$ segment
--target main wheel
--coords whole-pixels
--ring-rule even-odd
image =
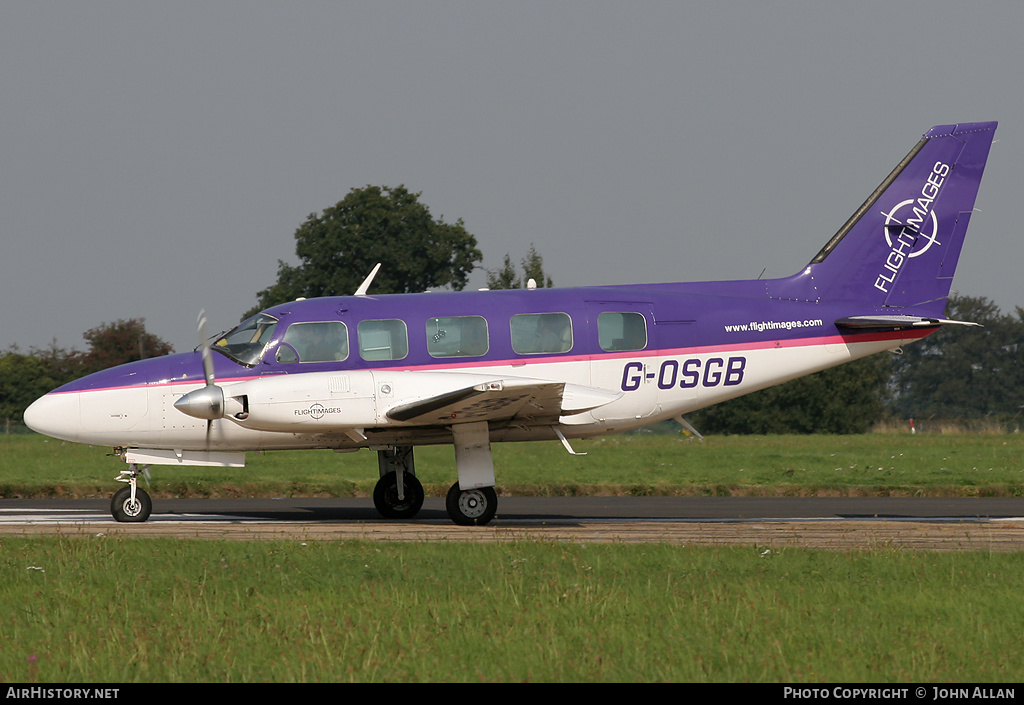
[[[152,510],[152,501],[149,495],[142,488],[136,488],[134,504],[131,499],[131,489],[128,485],[115,493],[111,501],[111,513],[114,519],[120,522],[145,522],[149,517]]]
[[[495,515],[497,506],[497,496],[493,487],[485,487],[462,491],[457,481],[450,489],[446,498],[446,508],[450,517],[455,524],[464,526],[479,525],[484,525],[490,522]]]
[[[403,473],[403,480],[404,498],[400,500],[398,495],[397,476],[395,472],[389,472],[380,478],[374,489],[373,496],[374,505],[380,514],[386,518],[393,519],[409,519],[414,517],[421,509],[424,499],[424,490],[418,479],[410,473]]]

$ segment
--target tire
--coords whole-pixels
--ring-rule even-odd
[[[450,489],[446,498],[446,508],[449,516],[455,524],[462,526],[485,525],[493,519],[496,513],[497,505],[497,496],[493,487],[485,487],[462,491],[457,481]]]
[[[419,512],[424,501],[424,490],[418,479],[410,473],[404,473],[403,479],[404,491],[404,499],[400,501],[398,496],[397,477],[395,472],[390,472],[380,478],[375,487],[373,494],[374,505],[379,513],[384,517],[390,519],[411,519]]]
[[[115,493],[111,501],[111,513],[114,519],[120,522],[145,522],[149,517],[152,511],[152,501],[149,495],[140,488],[136,488],[136,501],[134,506],[131,502],[131,488],[126,486]]]

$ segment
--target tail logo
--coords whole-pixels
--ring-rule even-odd
[[[887,213],[883,213],[885,220],[883,227],[884,237],[890,251],[883,263],[883,270],[876,279],[875,288],[889,294],[889,288],[907,259],[922,255],[933,246],[942,246],[937,239],[939,228],[936,214],[932,208],[932,204],[937,197],[950,171],[950,166],[942,162],[936,162],[926,180],[918,197],[900,202]],[[896,215],[904,209],[911,209],[904,221]],[[930,219],[931,230],[928,234],[923,227],[926,219]],[[894,241],[891,233],[895,229],[898,233]],[[915,249],[922,241],[923,247]]]
[[[884,233],[887,245],[895,251],[900,251],[902,256],[903,241],[907,239],[912,250],[906,256],[912,258],[924,254],[933,244],[941,245],[934,236],[938,233],[937,217],[934,211],[929,212],[931,223],[931,235],[918,228],[922,221],[919,215],[919,210],[914,199],[909,199],[896,205],[890,212],[885,214]],[[896,217],[896,213],[908,206],[913,207],[913,217],[904,223]],[[914,245],[918,238],[922,239],[926,242],[923,248],[917,250],[913,250]],[[893,242],[890,231],[898,228],[900,233],[896,243]],[[907,238],[908,229],[911,237]],[[916,217],[917,224],[913,223]]]

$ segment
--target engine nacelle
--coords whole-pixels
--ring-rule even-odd
[[[373,426],[377,420],[373,371],[356,371],[348,373],[312,373],[271,376],[223,386],[230,407],[232,401],[236,402],[243,411],[225,416],[244,428],[255,430],[297,433],[315,433]]]

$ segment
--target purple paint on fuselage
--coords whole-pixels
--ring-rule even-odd
[[[240,381],[268,374],[367,369],[410,369],[435,370],[484,367],[508,364],[531,366],[544,363],[599,359],[623,359],[661,355],[737,351],[776,347],[794,347],[878,339],[878,333],[841,333],[832,322],[849,313],[849,307],[765,299],[763,282],[711,282],[697,283],[554,289],[383,295],[371,297],[331,297],[296,301],[272,307],[265,312],[281,321],[260,362],[250,367],[214,353],[215,374],[219,382]],[[158,385],[186,385],[204,382],[200,353],[188,352],[134,362],[98,372],[60,387],[52,393],[59,393]],[[347,360],[283,365],[275,360],[276,348],[290,324],[341,320],[347,326],[350,341]],[[512,348],[510,322],[513,314],[563,312],[572,319],[573,345],[564,353],[518,354]],[[427,352],[427,321],[433,317],[482,316],[488,323],[488,349],[484,355],[437,358]],[[359,322],[395,318],[406,322],[410,349],[403,359],[366,361],[359,356],[357,341]],[[640,312],[646,319],[648,344],[642,351],[608,352],[599,346],[596,317],[599,312]],[[858,310],[860,314],[885,312],[884,307]]]

